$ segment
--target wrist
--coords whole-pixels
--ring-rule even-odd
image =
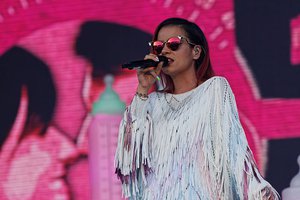
[[[140,85],[138,85],[137,90],[137,92],[143,94],[148,95],[148,93],[150,89],[150,88],[143,87]]]
[[[148,98],[148,93],[149,89],[138,86],[137,90],[135,95],[141,99],[141,100],[146,101]]]

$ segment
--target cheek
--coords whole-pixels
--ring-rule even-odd
[[[177,51],[174,52],[178,55],[177,56],[182,58],[183,59],[192,59],[194,55],[193,53],[193,49],[186,45],[181,45],[181,49],[180,47]]]
[[[194,61],[193,56],[191,52],[192,51],[187,50],[182,52],[177,52],[179,53],[178,56],[178,63],[181,63],[183,65],[189,65]]]

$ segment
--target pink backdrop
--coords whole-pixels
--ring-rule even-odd
[[[158,23],[168,17],[183,17],[195,22],[201,26],[209,41],[213,65],[217,74],[224,76],[228,79],[236,96],[240,117],[256,159],[260,168],[264,172],[267,160],[266,154],[268,140],[276,139],[300,137],[300,99],[269,98],[265,99],[261,98],[258,87],[246,61],[236,44],[233,2],[217,0],[167,0],[163,1],[155,0],[124,1],[80,0],[24,0],[16,1],[2,0],[0,4],[0,55],[4,53],[13,45],[17,45],[29,51],[44,61],[49,67],[54,81],[57,94],[57,103],[51,125],[47,130],[45,137],[40,137],[32,132],[19,143],[17,141],[22,131],[26,117],[28,100],[26,87],[22,89],[22,95],[16,119],[8,137],[2,147],[0,157],[0,199],[6,200],[53,199],[89,199],[88,167],[87,162],[88,151],[87,144],[87,128],[90,122],[88,114],[91,108],[92,103],[103,90],[103,85],[91,80],[90,63],[74,53],[74,42],[79,30],[80,25],[85,21],[96,20],[114,23],[132,27],[151,34]],[[134,72],[124,72],[117,76],[113,87],[119,94],[122,100],[129,104],[137,84]],[[300,65],[300,16],[291,20],[291,63]]]

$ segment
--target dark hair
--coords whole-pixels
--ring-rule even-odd
[[[157,40],[158,34],[160,30],[164,27],[171,26],[177,26],[181,28],[185,31],[190,42],[201,46],[202,50],[201,56],[199,58],[195,63],[196,74],[198,82],[198,84],[205,81],[210,78],[214,75],[214,72],[212,68],[209,53],[209,49],[207,41],[205,36],[203,32],[198,25],[185,19],[179,18],[168,18],[159,24],[155,30],[153,40]],[[164,91],[169,92],[173,92],[174,90],[174,85],[172,80],[170,76],[165,74],[162,71],[162,78],[166,87],[165,87]]]
[[[0,146],[0,150],[5,141],[9,136],[10,131],[13,126],[18,110],[21,98],[21,91],[23,86],[26,87],[28,98],[28,110],[25,125],[18,141],[19,143],[28,134],[30,134],[32,130],[38,127],[40,128],[39,135],[43,136],[51,122],[55,110],[56,98],[55,86],[48,66],[40,59],[30,52],[18,46],[14,46],[8,50],[2,55],[0,57],[0,90],[1,94],[0,103]]]
[[[121,71],[120,64],[143,57],[148,52],[146,40],[147,41],[151,40],[151,35],[143,31],[137,29],[133,27],[113,23],[98,21],[85,21],[80,27],[80,31],[76,39],[75,44],[75,50],[76,54],[88,60],[92,63],[93,70],[92,75],[94,80],[98,78],[102,79],[104,75],[109,74],[118,75]]]

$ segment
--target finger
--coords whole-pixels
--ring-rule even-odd
[[[152,70],[151,72],[150,70],[150,74],[157,80],[160,81],[160,77]]]
[[[153,54],[149,54],[145,56],[144,59],[145,60],[150,59],[155,61],[159,61],[159,57],[158,59],[157,55]]]
[[[155,67],[148,67],[150,68],[141,69],[143,68],[137,69],[138,73],[149,73],[151,71],[155,70]]]
[[[156,68],[155,69],[155,73],[159,75],[162,69],[163,63],[164,62],[160,62]]]

